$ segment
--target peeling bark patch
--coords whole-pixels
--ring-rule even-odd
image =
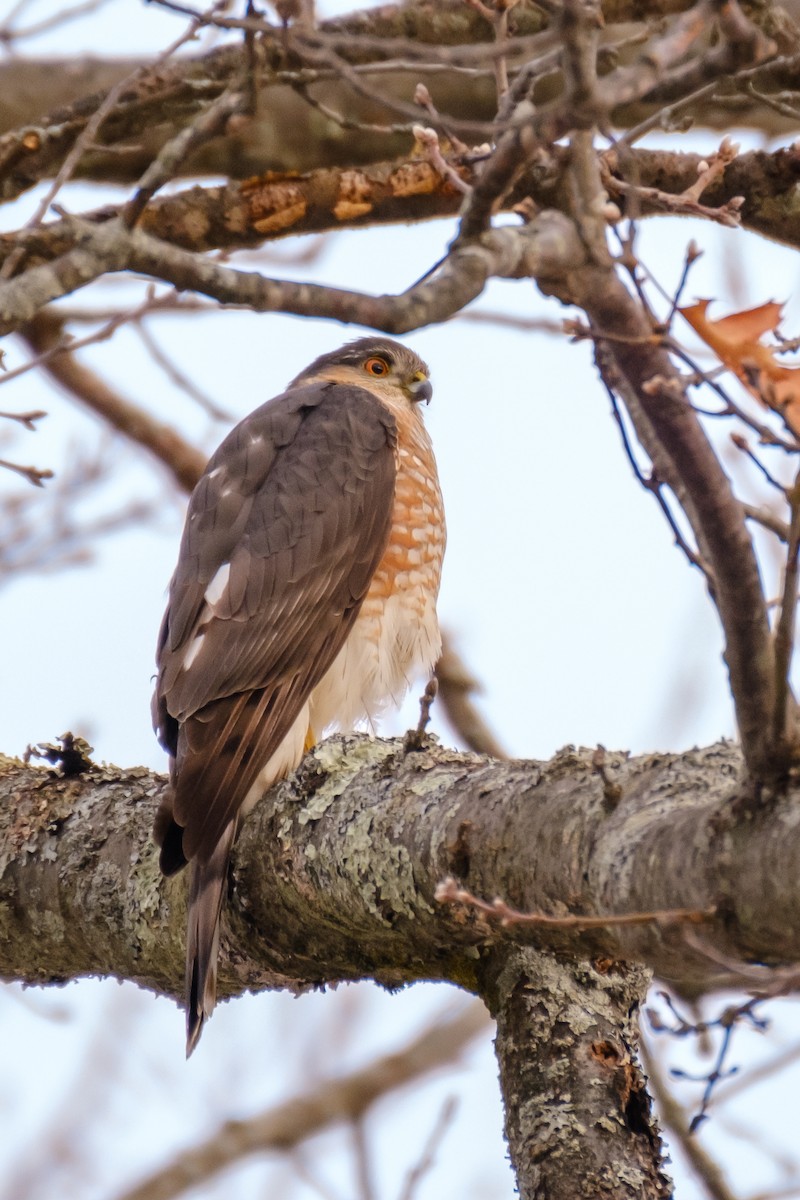
[[[620,1061],[620,1055],[618,1049],[610,1042],[605,1040],[593,1042],[590,1048],[591,1053],[595,1060],[610,1069],[616,1068]]]
[[[289,181],[272,182],[262,177],[242,183],[242,192],[248,204],[251,225],[258,233],[270,233],[291,227],[305,216],[308,206],[306,198],[300,185]]]
[[[341,221],[349,220],[369,213],[373,207],[373,190],[372,185],[368,178],[363,172],[350,170],[341,172],[337,202],[332,211],[335,218]]]
[[[403,164],[390,174],[389,181],[393,194],[398,197],[404,197],[423,194],[430,194],[443,186],[439,176],[428,162],[419,160]]]

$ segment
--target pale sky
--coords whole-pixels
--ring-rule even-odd
[[[482,706],[499,738],[514,755],[547,758],[566,742],[643,752],[707,743],[733,732],[718,626],[700,578],[683,560],[657,507],[632,476],[587,346],[572,346],[566,338],[455,321],[404,338],[431,366],[435,398],[426,413],[440,468],[450,530],[439,614],[484,688]],[[6,1045],[0,1087],[0,1200],[17,1200],[22,1146],[36,1146],[54,1113],[68,1126],[75,1104],[85,1105],[80,1145],[68,1130],[64,1155],[76,1154],[73,1197],[99,1200],[227,1115],[241,1115],[309,1083],[314,1067],[340,1070],[400,1042],[456,996],[452,989],[421,985],[393,997],[364,986],[294,1001],[284,996],[245,998],[219,1008],[190,1064],[183,1063],[182,1014],[134,988],[92,982],[49,993],[0,991]],[[70,729],[88,735],[100,760],[165,768],[150,726],[149,705],[155,640],[177,548],[183,503],[158,469],[31,372],[3,392],[0,408],[44,407],[50,414],[37,433],[19,435],[1,456],[53,467],[60,475],[99,445],[115,462],[113,477],[82,510],[90,518],[144,497],[158,505],[159,517],[145,527],[98,543],[92,564],[51,575],[23,576],[0,589],[6,680],[2,751],[13,754]],[[388,1124],[374,1126],[379,1196],[395,1197],[448,1093],[459,1093],[459,1115],[417,1196],[511,1197],[491,1046],[475,1047],[463,1072],[405,1096]],[[233,314],[156,319],[148,326],[181,369],[236,419],[277,392],[313,357],[364,331],[288,317]],[[720,313],[797,292],[797,258],[786,249],[742,233],[686,220],[661,220],[641,227],[640,255],[667,291],[675,287],[690,237],[707,251],[692,272],[686,298],[718,296]],[[379,291],[403,290],[439,258],[453,234],[452,222],[332,235],[310,268],[292,262],[296,241],[232,261],[269,274]],[[126,330],[81,355],[116,388],[211,451],[228,426],[213,424],[151,361],[133,330]],[[65,53],[74,48],[130,54],[160,48],[180,32],[180,20],[134,0],[115,0],[93,18],[25,46],[28,53]],[[762,1159],[719,1119],[701,1135],[734,1170],[742,1194],[769,1185]],[[494,283],[474,307],[553,321],[570,314],[526,283]],[[338,1197],[354,1194],[349,1149],[331,1136],[308,1148]],[[69,300],[71,306],[125,301],[140,292],[116,280]],[[237,1198],[263,1195],[265,1172],[258,1163],[237,1174]],[[797,1107],[780,1103],[768,1112],[759,1097],[758,1118],[774,1138]],[[773,1005],[780,1042],[796,1039],[798,1009]],[[0,211],[5,228],[14,228],[36,204],[39,191]],[[71,210],[98,204],[109,193],[85,186],[68,191]],[[735,1061],[770,1053],[762,1037],[752,1034]],[[26,361],[21,343],[4,343],[8,369]],[[87,1046],[100,1069],[78,1088]],[[413,697],[390,732],[417,720]],[[278,1166],[272,1185],[280,1196],[292,1172]],[[222,1183],[193,1193],[205,1197],[232,1195]],[[789,306],[786,334],[798,333],[798,308]],[[4,496],[22,486],[12,475],[0,475]],[[307,1029],[314,1049],[302,1049],[295,1027]],[[692,146],[713,149],[713,138],[697,134]],[[684,1084],[681,1095],[696,1103],[700,1089]],[[41,495],[42,521],[51,519],[48,496]],[[694,1194],[681,1169],[681,1197]],[[114,1050],[109,1031],[123,1040],[124,1054]]]

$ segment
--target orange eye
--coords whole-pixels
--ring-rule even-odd
[[[389,370],[389,365],[384,359],[376,357],[371,357],[364,363],[364,370],[373,376],[379,377],[388,374]]]

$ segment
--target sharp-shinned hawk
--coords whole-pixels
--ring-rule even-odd
[[[241,820],[267,788],[297,767],[305,750],[328,728],[349,729],[401,700],[414,676],[431,671],[441,648],[436,605],[445,540],[445,523],[436,465],[419,404],[432,396],[426,364],[407,348],[387,338],[368,337],[316,359],[284,392],[251,413],[222,441],[192,495],[158,645],[158,676],[153,703],[154,726],[170,757],[170,784],[155,822],[161,869],[169,876],[191,862],[186,970],[187,1054],[194,1048],[215,1001],[219,925],[231,848]]]

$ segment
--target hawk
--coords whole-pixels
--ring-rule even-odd
[[[158,644],[153,716],[156,733],[170,757],[170,782],[155,822],[163,874],[171,875],[190,863],[186,972],[187,1056],[192,1052],[215,1003],[219,926],[231,850],[241,820],[270,786],[296,768],[304,754],[326,730],[373,721],[387,705],[398,705],[414,676],[431,671],[441,648],[436,606],[445,541],[443,505],[431,442],[422,419],[421,402],[432,398],[428,368],[416,354],[394,340],[368,336],[318,358],[279,395],[252,412],[221,442],[192,495]]]

